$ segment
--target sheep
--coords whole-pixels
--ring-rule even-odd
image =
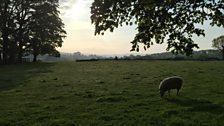
[[[177,89],[177,94],[175,95],[179,95],[179,90],[180,90],[183,83],[183,81],[182,77],[176,76],[171,76],[173,77],[164,78],[166,79],[162,80],[159,86],[160,97],[161,96],[162,98],[164,94],[167,90],[170,96],[170,90],[173,89]]]

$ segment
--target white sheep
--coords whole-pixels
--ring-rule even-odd
[[[177,89],[177,95],[179,95],[179,90],[180,90],[183,83],[183,79],[181,77],[177,76],[171,76],[173,77],[164,78],[166,79],[162,80],[159,86],[160,95],[162,98],[164,94],[167,90],[170,96],[170,90],[173,89]]]

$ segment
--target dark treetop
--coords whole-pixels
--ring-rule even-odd
[[[124,25],[122,24],[131,25],[136,24],[138,32],[135,36],[132,42],[132,47],[131,51],[139,51],[139,43],[143,44],[145,50],[155,43],[160,44],[164,43],[165,40],[167,40],[167,49],[176,54],[180,53],[188,55],[191,55],[193,51],[193,48],[199,48],[197,44],[195,44],[191,37],[195,34],[198,36],[205,36],[203,29],[196,27],[196,24],[202,24],[209,19],[211,27],[215,25],[220,27],[224,27],[224,0],[94,0],[91,7],[91,18],[92,22],[95,26],[95,34],[102,34],[102,36],[107,29],[113,32],[114,28]]]
[[[56,48],[62,46],[63,38],[67,35],[64,29],[64,25],[62,21],[59,16],[59,0],[0,0],[0,63],[7,64],[22,62],[22,57],[31,54],[34,56],[33,62],[37,60],[37,55],[42,54],[48,54],[58,56],[60,55]]]

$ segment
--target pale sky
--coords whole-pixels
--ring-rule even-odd
[[[140,48],[140,53],[134,52],[130,52],[132,44],[130,42],[134,39],[136,32],[135,26],[129,27],[131,26],[125,26],[115,29],[113,33],[109,32],[109,31],[104,34],[104,36],[99,35],[95,36],[94,33],[94,25],[91,24],[90,15],[90,7],[93,0],[60,0],[63,11],[61,11],[61,17],[65,25],[65,29],[67,33],[67,37],[64,40],[63,46],[57,49],[61,52],[71,53],[79,51],[84,54],[110,55],[114,55],[123,54],[127,55],[130,54],[149,54],[162,52],[166,51],[167,44],[165,43],[161,45],[156,45],[156,44],[151,47],[146,51],[142,48]],[[211,44],[212,45],[211,41],[215,38],[224,34],[224,28],[211,27],[207,24],[202,26],[205,30],[206,37],[194,37],[194,41],[200,46],[200,50],[207,49],[212,49]]]

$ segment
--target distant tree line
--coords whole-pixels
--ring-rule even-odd
[[[211,50],[207,50],[193,51],[194,55],[190,56],[188,56],[181,54],[176,55],[170,52],[157,53],[153,54],[143,55],[145,56],[137,55],[132,55],[120,57],[119,60],[199,60],[203,61],[214,60],[220,60],[222,59],[222,55],[219,50],[215,50],[209,49]]]
[[[90,61],[109,60],[198,60],[203,61],[218,60],[222,60],[222,53],[218,50],[209,49],[207,50],[193,51],[194,55],[190,56],[188,56],[181,54],[176,55],[170,52],[166,52],[150,54],[142,55],[122,55],[117,56],[113,55],[107,56],[93,55],[95,54],[90,55],[86,55],[80,52],[68,53],[61,53],[61,56],[59,57],[54,57],[48,54],[42,55],[38,55],[38,60],[47,62],[66,61],[75,61],[79,62],[86,61]],[[24,57],[27,59],[31,59],[33,57],[30,55]]]
[[[35,62],[37,59],[37,55],[42,54],[48,54],[54,56],[60,56],[60,53],[55,49],[62,46],[63,38],[66,37],[66,32],[64,29],[64,25],[62,21],[59,16],[59,0],[1,0],[0,3],[0,63],[6,64],[21,63],[23,56],[31,54],[33,55],[33,61]]]

